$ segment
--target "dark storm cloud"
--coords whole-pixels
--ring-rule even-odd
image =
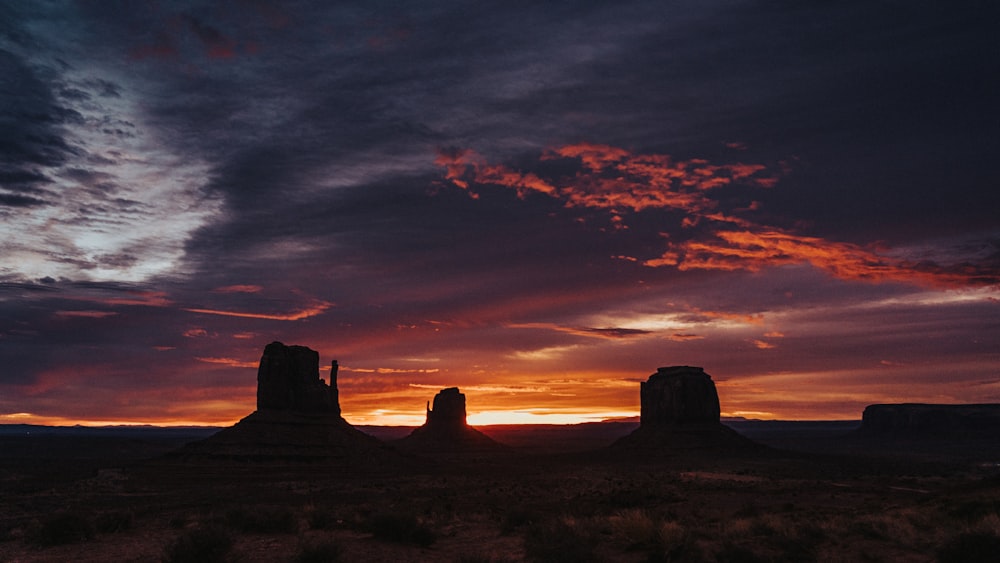
[[[50,180],[41,170],[60,165],[80,151],[64,139],[63,125],[70,122],[77,123],[83,120],[79,113],[60,104],[53,93],[51,85],[38,76],[39,70],[10,52],[0,49],[0,73],[4,78],[0,92],[0,171],[0,187],[7,190],[35,194],[44,193]]]
[[[28,196],[16,194],[0,194],[0,205],[11,207],[31,207],[35,206],[46,205],[44,200],[39,199]]]

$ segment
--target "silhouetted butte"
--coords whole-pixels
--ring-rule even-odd
[[[398,455],[377,439],[356,429],[341,417],[337,386],[338,362],[332,360],[329,385],[321,379],[319,373],[319,354],[305,346],[287,346],[280,342],[273,342],[265,347],[257,372],[257,410],[233,425],[204,440],[186,445],[177,455],[187,458],[288,461],[318,461],[363,466],[383,462]]]
[[[504,450],[504,446],[467,424],[466,415],[466,398],[457,387],[442,389],[433,399],[433,410],[428,402],[425,425],[415,429],[410,435],[395,442],[402,449],[418,452],[420,451],[437,454],[444,453],[463,453],[472,452],[481,453]]]
[[[660,368],[645,381],[640,384],[640,426],[631,433],[615,442],[611,447],[620,451],[630,452],[636,455],[654,457],[676,452],[698,450],[744,450],[758,447],[756,444],[720,422],[721,409],[716,387],[710,376],[701,367],[683,366],[672,366]]]

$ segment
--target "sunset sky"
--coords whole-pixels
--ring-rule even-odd
[[[458,385],[467,396],[470,422],[575,422],[638,415],[639,381],[666,365],[701,365],[717,383],[724,414],[756,418],[857,419],[867,404],[886,402],[1000,402],[1000,8],[989,2],[856,1],[426,2],[0,2],[0,423],[83,424],[230,424],[255,409],[256,368],[265,344],[277,340],[319,350],[322,367],[338,359],[341,403],[346,420],[359,424],[420,424],[426,403],[441,388]]]

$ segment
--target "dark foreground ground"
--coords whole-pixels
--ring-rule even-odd
[[[854,431],[859,423],[788,423],[737,421],[729,426],[772,449],[734,454],[714,451],[655,452],[648,456],[624,455],[603,448],[636,426],[627,422],[572,426],[480,427],[483,432],[512,448],[496,455],[452,456],[428,460],[412,456],[376,469],[356,470],[342,464],[261,462],[200,463],[159,457],[185,443],[211,434],[214,429],[49,429],[34,427],[0,427],[0,561],[718,561],[997,561],[1000,550],[1000,444],[988,442],[861,440]],[[403,436],[408,429],[364,428],[384,440]]]

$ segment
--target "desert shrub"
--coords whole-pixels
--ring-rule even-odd
[[[518,561],[521,559],[512,559],[498,555],[488,554],[466,554],[459,557],[458,563],[504,563]]]
[[[537,519],[535,514],[523,508],[515,508],[506,512],[503,516],[500,530],[502,535],[509,535],[524,527]]]
[[[649,561],[675,561],[693,550],[693,539],[687,529],[680,523],[672,520],[668,521],[653,517],[647,511],[636,509],[627,509],[607,517],[611,535],[617,540],[625,544],[630,551],[647,551]]]
[[[1000,501],[986,500],[970,500],[959,504],[948,510],[948,514],[953,518],[965,521],[972,521],[980,519],[990,515],[995,515],[1000,514]]]
[[[432,545],[436,540],[436,535],[432,530],[413,515],[403,514],[382,513],[373,515],[368,522],[367,529],[377,539],[399,543],[410,543],[425,547]]]
[[[94,522],[96,530],[101,533],[116,533],[130,530],[133,526],[133,514],[129,511],[115,511],[111,512],[106,512],[101,514],[96,517]]]
[[[337,522],[336,516],[330,511],[326,509],[318,507],[311,507],[306,510],[305,516],[306,521],[310,528],[314,530],[327,530],[333,528]]]
[[[232,548],[233,542],[229,533],[223,527],[212,525],[193,528],[184,532],[165,548],[163,559],[164,563],[214,563],[226,561],[227,556]]]
[[[335,563],[340,561],[342,557],[342,550],[340,544],[332,540],[312,540],[301,543],[299,549],[294,559],[294,563]]]
[[[680,523],[673,521],[659,522],[653,546],[649,549],[647,561],[652,562],[673,562],[680,561],[695,562],[703,560],[703,556],[691,533]]]
[[[944,544],[937,552],[937,560],[941,563],[988,563],[997,561],[998,554],[1000,554],[1000,537],[992,533],[978,532],[966,532],[958,535]]]
[[[527,528],[524,542],[526,553],[529,559],[550,563],[591,562],[601,560],[596,551],[598,543],[598,536],[583,523],[576,519],[567,517],[544,520]]]
[[[621,510],[608,518],[612,534],[621,540],[631,549],[650,547],[658,543],[659,533],[659,524],[645,511],[637,509]]]
[[[94,536],[94,529],[89,519],[76,512],[61,511],[45,517],[29,529],[27,537],[31,542],[44,546],[63,545],[88,540]]]
[[[752,534],[755,524],[754,519],[746,518],[734,518],[724,522],[723,529],[724,534],[728,537],[735,538],[748,537]]]
[[[754,502],[746,502],[732,515],[737,518],[753,518],[761,515],[761,510]]]
[[[226,514],[226,523],[238,531],[246,533],[295,533],[298,529],[298,524],[296,516],[290,509],[282,507],[256,507],[252,509],[241,508],[229,510]]]
[[[715,559],[718,563],[767,563],[768,559],[756,553],[751,549],[730,542],[726,542],[720,551],[716,554]]]

